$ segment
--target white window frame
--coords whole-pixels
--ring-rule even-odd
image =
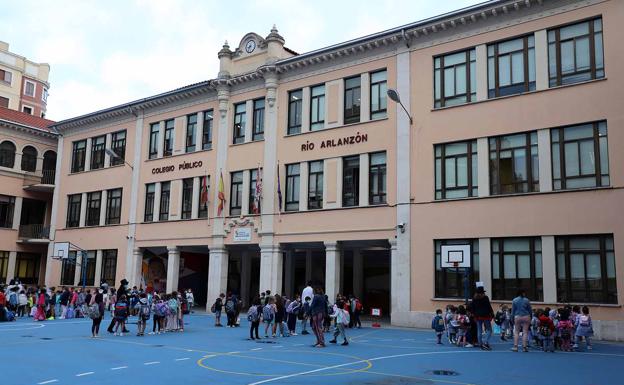
[[[37,85],[35,82],[27,80],[25,80],[24,85],[24,89],[23,91],[24,95],[31,97],[36,97],[36,91]],[[27,86],[29,83],[33,85],[33,95],[30,95],[26,93]]]
[[[26,113],[28,113],[24,111],[25,106],[26,107],[29,108],[33,111],[29,114],[34,116],[35,114],[34,115],[35,109],[35,107],[30,105],[24,104],[22,104],[22,111],[20,112]]]
[[[43,90],[41,98],[43,102],[47,103],[48,93],[48,89],[47,87],[43,87]]]

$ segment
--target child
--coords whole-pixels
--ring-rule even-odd
[[[26,314],[26,310],[28,303],[28,299],[24,290],[21,290],[18,297],[18,302],[17,315],[18,317],[22,317]]]
[[[544,352],[554,352],[554,336],[553,336],[555,328],[553,323],[545,311],[538,311],[539,333]]]
[[[258,297],[255,297],[252,302],[252,306],[248,309],[248,320],[250,323],[250,339],[252,340],[256,339],[260,339],[259,334],[259,326],[261,318],[262,310],[262,306],[260,305],[260,301]],[[253,336],[255,331],[255,337]]]
[[[307,330],[307,325],[309,317],[309,311],[311,300],[312,299],[308,296],[307,295],[304,299],[303,310],[301,313],[301,321],[302,329],[301,334],[304,335],[310,334]]]
[[[266,304],[263,308],[262,313],[263,322],[265,323],[265,338],[269,338],[268,333],[274,318],[275,314],[275,308],[274,304],[275,300],[274,297],[267,297]],[[275,337],[275,334],[272,336]]]
[[[538,312],[537,310],[533,310],[532,316],[531,318],[529,334],[530,337],[533,341],[534,346],[541,346],[541,342],[539,334],[539,327]]]
[[[584,338],[588,350],[592,350],[591,339],[593,335],[593,326],[591,317],[589,314],[589,309],[587,306],[583,306],[582,310],[582,314],[577,317],[575,324],[576,328],[575,337],[574,349],[578,349],[581,338]]]
[[[558,334],[559,334],[561,350],[564,351],[571,351],[571,341],[572,337],[573,323],[569,320],[570,312],[568,308],[564,308],[560,310],[560,319],[557,326]]]
[[[509,330],[509,310],[506,304],[501,304],[500,307],[495,316],[495,323],[500,326],[501,331],[500,336],[502,341],[507,341],[507,334]]]
[[[455,320],[457,321],[458,327],[457,342],[457,346],[463,347],[467,347],[469,348],[474,346],[469,343],[467,343],[466,336],[469,329],[470,321],[465,308],[463,305],[460,305],[457,310],[457,315],[456,313]]]
[[[441,340],[442,338],[443,333],[445,330],[445,324],[444,319],[442,316],[442,312],[441,308],[436,310],[436,315],[433,317],[431,326],[434,330],[436,334],[437,340],[437,344],[442,344]]]
[[[213,305],[211,310],[215,315],[215,326],[218,327],[222,327],[221,320],[221,314],[223,306],[223,301],[225,297],[225,293],[221,293]]]
[[[147,321],[149,320],[151,311],[147,301],[147,297],[145,293],[141,293],[140,296],[139,302],[135,305],[135,309],[138,316],[137,324],[138,328],[137,332],[137,336],[144,336],[144,333],[146,326]]]
[[[162,329],[162,322],[166,313],[163,306],[163,302],[157,294],[153,296],[153,301],[151,307],[151,311],[153,314],[153,330],[148,334],[160,334]]]
[[[287,321],[289,334],[293,336],[297,336],[296,329],[296,325],[297,317],[301,309],[300,296],[296,295],[295,299],[289,303],[286,309],[288,319]]]
[[[457,344],[457,332],[459,324],[457,323],[456,316],[456,308],[452,305],[447,305],[447,312],[445,318],[449,343],[453,344]]]
[[[169,294],[167,302],[168,309],[166,331],[177,331],[179,326],[178,323],[178,310],[179,304],[177,298],[177,292],[174,291],[170,296]]]
[[[120,299],[115,304],[114,315],[116,322],[115,330],[114,331],[115,335],[121,336],[124,334],[121,332],[117,333],[120,327],[122,332],[125,328],[125,325],[128,314],[128,310],[126,300],[126,295],[121,295]]]
[[[342,298],[339,298],[333,308],[333,312],[328,316],[336,319],[336,328],[334,332],[334,338],[328,342],[333,343],[337,343],[337,337],[341,335],[345,341],[340,345],[344,346],[348,345],[348,341],[345,332],[345,327],[349,325],[350,321],[349,311],[344,310],[344,302]]]

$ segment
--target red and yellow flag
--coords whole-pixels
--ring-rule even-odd
[[[218,197],[219,203],[218,207],[217,216],[221,216],[225,204],[226,198],[225,200],[224,185],[222,172],[220,172],[220,177],[218,187]]]

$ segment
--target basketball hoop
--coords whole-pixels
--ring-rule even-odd
[[[454,268],[458,268],[459,266],[459,262],[453,262],[453,266]]]

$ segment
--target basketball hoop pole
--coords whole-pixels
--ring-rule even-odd
[[[465,301],[465,305],[468,305],[469,301],[469,290],[470,286],[469,281],[469,277],[470,267],[465,267],[464,270],[464,277],[463,279],[464,283]]]

